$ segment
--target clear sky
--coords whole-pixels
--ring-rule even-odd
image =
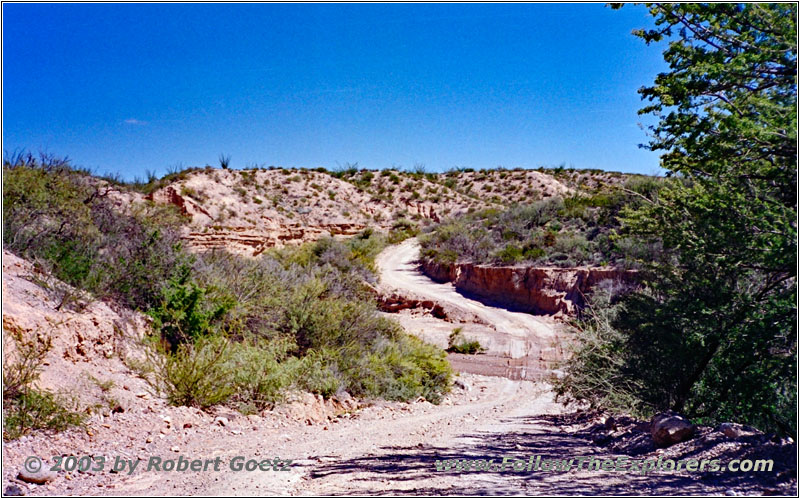
[[[643,7],[631,6],[615,11],[600,4],[306,4],[194,4],[7,4],[3,5],[3,150],[10,152],[21,148],[69,156],[75,164],[103,173],[117,172],[130,179],[148,169],[163,173],[167,167],[217,165],[220,153],[230,155],[232,168],[263,165],[335,168],[349,162],[368,168],[425,166],[431,172],[452,168],[567,166],[645,173],[658,173],[658,155],[637,146],[648,139],[638,123],[653,119],[636,115],[642,104],[636,90],[650,83],[665,67],[660,46],[647,46],[630,31],[653,24]]]

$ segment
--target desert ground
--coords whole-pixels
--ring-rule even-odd
[[[786,448],[763,437],[732,439],[709,427],[701,430],[696,440],[657,450],[648,441],[647,423],[625,420],[610,423],[604,416],[556,403],[549,381],[557,361],[564,357],[567,338],[558,320],[502,310],[459,295],[449,284],[437,284],[423,275],[414,263],[418,249],[414,239],[386,249],[378,258],[382,291],[435,300],[447,313],[443,319],[421,310],[405,310],[395,315],[409,332],[440,345],[455,326],[480,339],[487,351],[479,356],[450,356],[459,374],[453,391],[438,406],[421,399],[411,403],[373,401],[327,400],[302,394],[278,409],[249,417],[221,409],[211,412],[172,406],[148,392],[124,365],[88,352],[76,361],[55,360],[51,375],[76,376],[81,369],[116,380],[122,408],[93,416],[86,430],[71,430],[55,435],[34,434],[3,444],[3,477],[5,494],[46,495],[438,495],[774,495],[793,494],[794,482],[786,480]],[[731,458],[755,451],[755,456],[776,456],[779,466],[771,473],[631,473],[601,471],[535,472],[437,471],[437,465],[449,459],[508,459],[593,457],[597,459],[698,458]],[[27,456],[37,456],[52,465],[54,456],[87,456],[143,460],[135,472],[58,472],[42,486],[20,479],[19,473]],[[216,459],[226,464],[235,456],[258,460],[291,460],[287,471],[234,471],[223,465],[220,471],[176,472],[145,470],[152,455],[167,459]],[[4,322],[11,327],[42,291],[24,277],[35,270],[7,253],[4,265]],[[39,296],[38,312],[50,318],[56,314],[46,296]]]

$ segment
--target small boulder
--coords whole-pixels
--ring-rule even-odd
[[[453,385],[465,391],[469,392],[472,388],[469,382],[465,380],[458,378],[454,380]]]
[[[57,477],[56,473],[50,470],[45,465],[42,468],[35,472],[26,470],[23,468],[19,473],[18,478],[23,481],[41,485],[52,481]]]
[[[695,427],[689,420],[678,414],[673,412],[659,413],[652,418],[650,428],[651,436],[656,447],[667,447],[677,443],[691,439],[694,434]]]
[[[730,439],[736,439],[760,434],[762,433],[754,428],[744,425],[733,423],[722,423],[718,429]]]
[[[341,390],[336,393],[335,398],[345,409],[350,410],[357,408],[357,402],[347,391]]]
[[[10,484],[12,485],[7,486],[4,492],[4,496],[24,496],[25,492],[18,486],[14,484]]]
[[[221,416],[217,416],[219,417],[216,417],[213,423],[214,424],[222,426],[226,426],[229,424],[229,420],[225,417]]]

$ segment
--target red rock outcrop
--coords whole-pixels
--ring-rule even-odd
[[[455,264],[439,264],[423,259],[422,271],[431,278],[440,282],[452,282],[459,292],[475,297],[485,302],[539,315],[554,315],[558,314],[573,315],[585,304],[585,294],[600,281],[609,280],[632,282],[636,280],[636,271],[602,267],[564,268],[551,267],[497,266],[477,265],[469,263]]]
[[[171,204],[177,206],[182,214],[193,218],[206,216],[209,222],[214,220],[211,214],[196,202],[190,198],[179,194],[176,188],[172,186],[167,186],[165,188],[145,196],[145,199],[161,204]]]
[[[378,303],[380,310],[391,313],[395,313],[407,309],[416,309],[420,308],[429,311],[434,317],[447,320],[448,316],[444,308],[439,304],[431,300],[417,299],[395,293],[388,295],[378,295]]]

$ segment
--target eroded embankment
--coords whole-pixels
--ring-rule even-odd
[[[585,303],[585,295],[601,281],[608,280],[632,284],[636,278],[636,271],[611,268],[570,268],[478,265],[469,263],[439,264],[423,258],[421,267],[424,273],[430,278],[439,282],[452,282],[457,291],[489,304],[538,315],[575,314]]]

